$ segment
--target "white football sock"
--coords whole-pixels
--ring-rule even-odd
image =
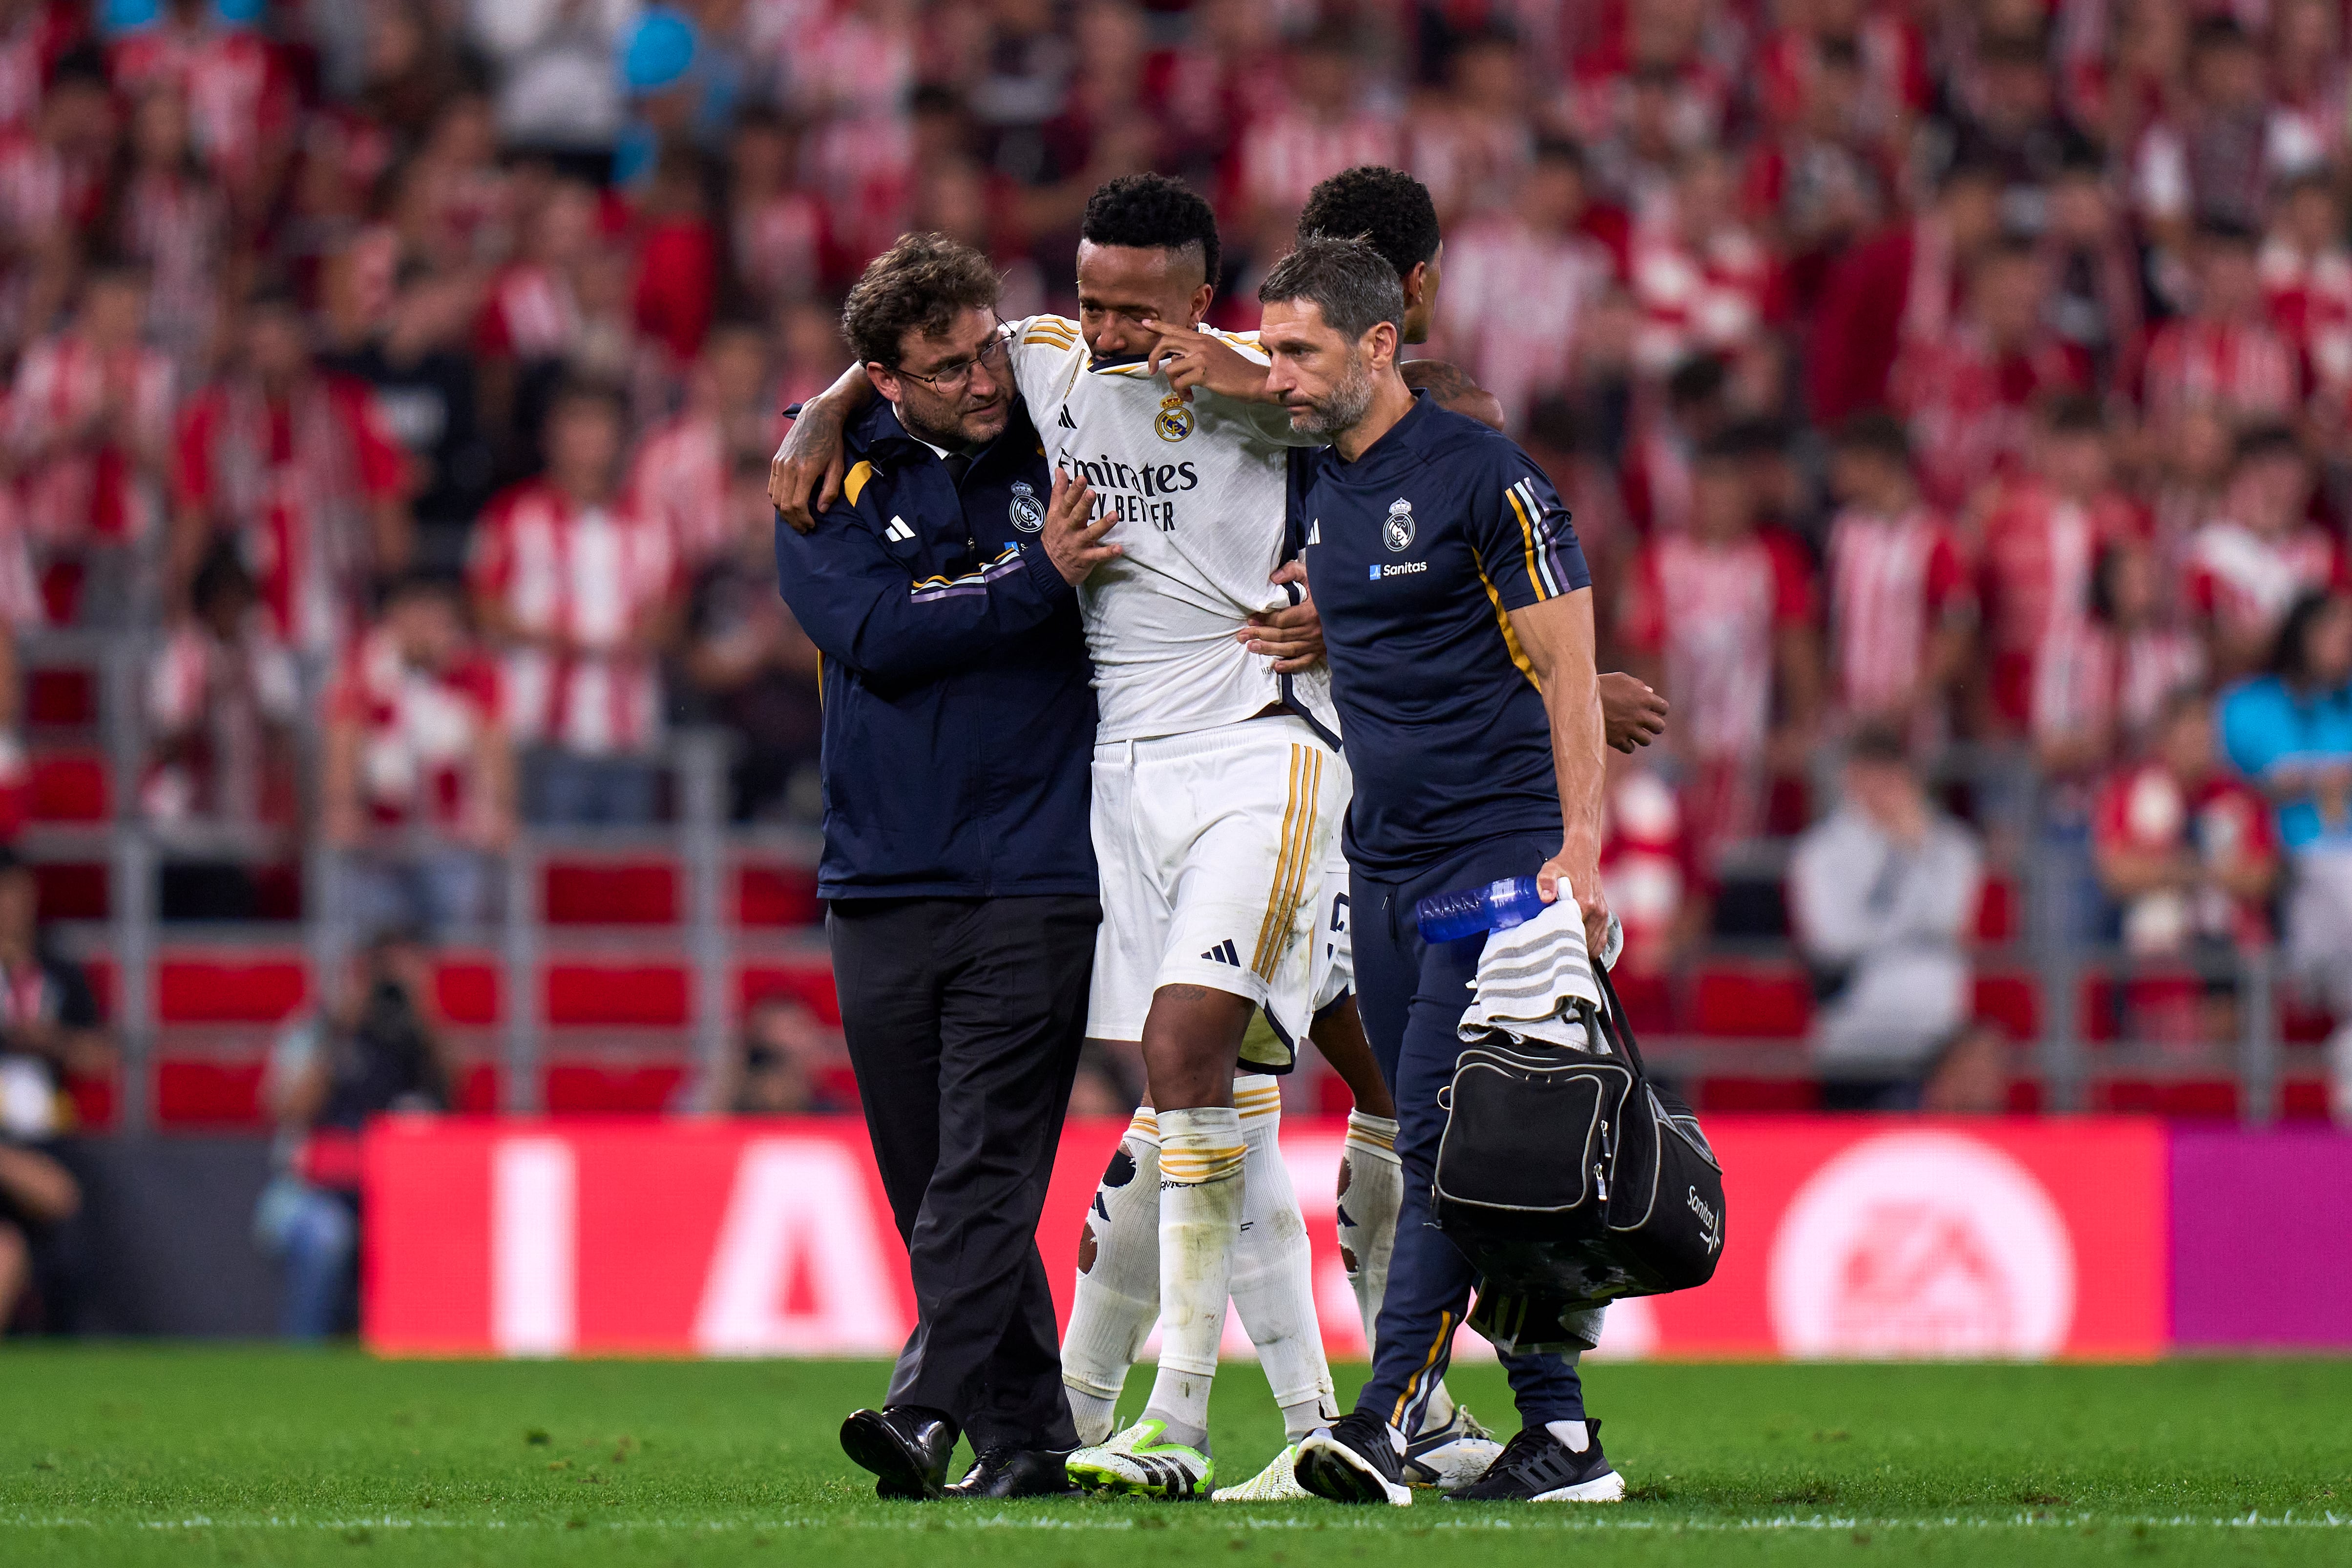
[[[1402,1189],[1402,1166],[1394,1151],[1397,1122],[1351,1110],[1344,1145],[1337,1210],[1339,1239],[1350,1286],[1357,1299],[1369,1355],[1375,1350],[1377,1322],[1384,1297]],[[1442,1379],[1430,1391],[1416,1434],[1444,1428],[1453,1420],[1455,1406]]]
[[[1590,1443],[1589,1432],[1584,1420],[1551,1420],[1545,1424],[1548,1431],[1570,1450],[1580,1454],[1585,1452]]]
[[[1216,1369],[1244,1198],[1244,1148],[1237,1110],[1214,1107],[1158,1111],[1160,1137],[1160,1255],[1161,1346],[1159,1367],[1145,1413],[1166,1423],[1166,1439],[1198,1448],[1205,1442],[1209,1393]]]
[[[1160,1310],[1159,1268],[1160,1151],[1156,1121],[1151,1108],[1139,1109],[1101,1179],[1082,1235],[1078,1271],[1069,1322],[1061,1351],[1063,1379],[1080,1442],[1090,1447],[1107,1440],[1116,1430],[1116,1402]]]
[[[1234,1094],[1244,1145],[1244,1203],[1231,1280],[1231,1300],[1257,1352],[1276,1403],[1283,1410],[1287,1436],[1293,1441],[1338,1416],[1333,1383],[1322,1346],[1314,1295],[1312,1252],[1296,1193],[1278,1145],[1281,1104],[1278,1081],[1269,1075],[1247,1075],[1234,1080]]]

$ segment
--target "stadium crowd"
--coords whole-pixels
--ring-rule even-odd
[[[16,632],[160,617],[139,804],[155,824],[295,822],[298,757],[315,752],[317,832],[346,853],[353,907],[426,930],[480,918],[517,822],[637,824],[667,810],[656,765],[666,727],[705,720],[734,731],[737,820],[813,817],[816,654],[777,599],[764,470],[790,405],[840,370],[839,298],[866,260],[906,229],[936,229],[984,249],[1008,277],[1006,313],[1069,309],[1078,214],[1100,181],[1145,167],[1181,173],[1216,204],[1228,255],[1215,322],[1243,329],[1311,186],[1355,164],[1394,163],[1429,185],[1446,235],[1433,356],[1475,375],[1569,500],[1601,590],[1603,664],[1642,674],[1674,703],[1666,740],[1614,765],[1609,875],[1634,971],[1667,969],[1710,929],[1712,895],[1755,841],[1791,836],[1831,808],[1843,746],[1895,773],[1933,771],[1955,750],[2030,759],[2038,786],[2021,815],[1953,795],[2088,889],[2077,934],[2158,957],[2281,941],[2322,1004],[2352,1018],[2352,46],[2340,0],[734,0],[0,1],[0,620]],[[1972,880],[1980,837],[1896,791],[1815,830],[1909,852],[1930,839]],[[1790,914],[1827,993],[1859,985],[1878,907],[1831,908],[1799,871]],[[194,914],[249,906],[235,868],[194,884]],[[1958,952],[1972,916],[1958,907],[1932,938]]]

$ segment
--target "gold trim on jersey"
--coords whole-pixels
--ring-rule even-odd
[[[1304,894],[1304,886],[1317,826],[1324,757],[1318,748],[1293,744],[1288,794],[1273,883],[1251,964],[1252,970],[1270,981],[1292,935],[1291,928]]]
[[[843,484],[843,494],[847,502],[854,507],[857,502],[863,490],[873,476],[874,470],[870,462],[861,460],[852,466],[845,476]]]
[[[1486,575],[1482,563],[1477,566],[1479,578],[1488,598],[1511,661],[1540,694],[1540,682],[1517,637],[1497,591]]]
[[[1526,569],[1532,586],[1539,601],[1555,595],[1549,590],[1538,570],[1535,532],[1528,507],[1516,486],[1507,487],[1506,495],[1518,521],[1522,532],[1525,550]]]

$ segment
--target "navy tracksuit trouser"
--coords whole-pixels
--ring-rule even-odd
[[[1469,1261],[1431,1222],[1431,1195],[1438,1145],[1447,1119],[1437,1095],[1450,1082],[1461,1045],[1455,1030],[1467,1005],[1485,937],[1431,946],[1420,938],[1413,906],[1423,897],[1536,873],[1558,847],[1558,837],[1521,833],[1470,843],[1403,881],[1387,881],[1351,866],[1349,909],[1356,993],[1367,1036],[1396,1100],[1403,1191],[1384,1301],[1378,1320],[1375,1365],[1356,1408],[1376,1414],[1409,1434],[1416,1429],[1431,1390],[1444,1373],[1477,1276]],[[1584,1417],[1580,1382],[1573,1363],[1555,1354],[1502,1356],[1524,1425]]]

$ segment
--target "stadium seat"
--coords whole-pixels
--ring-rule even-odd
[[[497,961],[482,956],[444,957],[437,963],[433,980],[436,1005],[443,1019],[451,1025],[489,1027],[502,1021],[502,975]]]
[[[79,666],[51,666],[28,669],[26,675],[23,707],[24,722],[30,727],[81,727],[97,721],[96,681],[93,671]]]
[[[477,1061],[466,1065],[458,1072],[453,1096],[453,1109],[460,1113],[478,1115],[495,1114],[500,1109],[501,1071],[492,1063]]]
[[[2091,1085],[2088,1109],[2105,1113],[2154,1115],[2176,1119],[2236,1119],[2240,1113],[2240,1095],[2235,1082],[2195,1079],[2159,1081],[2118,1078],[2096,1081]]]
[[[2019,891],[2013,880],[1994,873],[1987,877],[1981,887],[1976,922],[1978,941],[1988,944],[2001,944],[2014,939],[2018,936],[2021,904]]]
[[[164,1127],[216,1129],[258,1125],[264,1120],[258,1093],[265,1064],[261,1059],[223,1060],[198,1058],[166,1058],[158,1061],[155,1071],[155,1121]]]
[[[103,1075],[77,1074],[67,1079],[66,1088],[73,1104],[77,1130],[83,1132],[102,1132],[113,1130],[120,1112],[120,1091],[116,1074],[110,1072]]]
[[[2280,1113],[2283,1120],[2326,1123],[2330,1120],[2329,1088],[2325,1077],[2288,1077],[2281,1083]]]
[[[826,1024],[838,1027],[840,1020],[839,1004],[829,963],[820,956],[801,963],[747,964],[739,970],[737,990],[739,1008],[746,1008],[771,993],[782,992],[803,1003]]]
[[[160,1023],[280,1023],[305,1005],[310,994],[308,967],[300,956],[215,956],[185,953],[163,956],[156,967],[156,1012]]]
[[[687,1063],[677,1061],[617,1063],[590,1060],[551,1061],[544,1074],[544,1105],[549,1114],[659,1114],[670,1109],[690,1070]]]
[[[625,862],[551,862],[544,869],[542,890],[544,917],[549,925],[675,925],[682,908],[680,867],[669,861]]]
[[[2335,1019],[2324,1010],[2306,1005],[2290,994],[2282,994],[2279,1005],[2279,1027],[2283,1040],[2288,1044],[2314,1044],[2326,1040],[2336,1028]]]
[[[1819,1109],[1820,1087],[1811,1078],[1751,1078],[1717,1075],[1703,1078],[1696,1084],[1696,1107],[1702,1114],[1738,1113],[1803,1113]]]
[[[1662,973],[1612,975],[1614,987],[1637,1040],[1654,1035],[1672,1033],[1675,1023],[1671,978]]]
[[[32,867],[41,917],[46,920],[105,920],[111,915],[110,868],[103,862],[38,862]]]
[[[745,927],[791,927],[817,924],[824,915],[814,869],[806,867],[748,864],[739,867],[734,881],[736,922]]]
[[[2040,994],[2037,980],[2030,975],[2016,973],[1979,973],[1974,981],[1973,1014],[1978,1018],[2000,1024],[2014,1041],[2037,1040],[2040,1033]]]
[[[542,976],[542,1018],[551,1026],[598,1026],[685,1027],[691,1019],[692,974],[682,964],[615,964],[575,960],[549,963]]]
[[[29,813],[34,821],[64,823],[96,823],[110,820],[113,813],[107,763],[103,754],[91,749],[49,750],[30,758]]]
[[[1788,964],[1759,963],[1717,963],[1699,971],[1692,979],[1689,1023],[1692,1031],[1702,1036],[1736,1039],[1787,1040],[1802,1038],[1809,1030],[1812,1008],[1811,988],[1804,975]]]

